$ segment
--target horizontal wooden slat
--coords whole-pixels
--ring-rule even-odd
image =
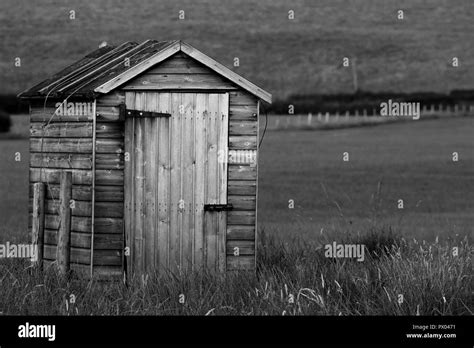
[[[123,185],[124,175],[124,174],[123,170],[96,170],[96,185]]]
[[[123,138],[124,136],[124,123],[122,122],[100,122],[96,124],[96,137],[99,138]]]
[[[255,255],[255,241],[251,240],[228,240],[226,244],[226,254],[229,255],[234,255],[235,257],[235,253],[238,252],[240,256],[251,255]]]
[[[60,174],[63,169],[53,169],[43,168],[45,169],[37,168],[30,168],[30,182],[47,182],[53,184],[59,184],[60,180]],[[92,181],[92,171],[90,170],[71,169],[72,175],[73,185],[91,185]]]
[[[73,185],[72,188],[72,199],[77,200],[87,201],[91,201],[92,197],[92,187],[87,185]],[[49,184],[48,186],[47,193],[47,198],[50,199],[54,199],[59,200],[60,185]]]
[[[44,109],[41,107],[32,107],[30,113],[30,121],[33,122],[78,122],[93,121],[93,115],[63,115],[59,116],[54,114],[56,109],[53,107],[47,107]]]
[[[48,152],[71,153],[92,153],[92,138],[30,138],[30,152]]]
[[[246,150],[234,149],[230,149],[228,152],[228,162],[229,164],[250,165],[256,165],[257,159],[257,150]]]
[[[91,216],[91,202],[81,201],[75,201],[74,205],[75,205],[71,212],[71,215],[76,216]],[[59,215],[60,200],[46,199],[45,204],[45,213],[52,215]]]
[[[72,123],[64,122],[53,122],[46,125],[42,122],[32,122],[30,125],[30,136],[34,138],[35,137],[59,137],[78,138],[92,137],[92,122],[70,122]]]
[[[116,138],[112,139],[104,138],[97,138],[96,141],[96,153],[123,153],[124,151],[124,139],[120,139]]]
[[[107,186],[97,185],[95,188],[95,199],[97,202],[101,201],[105,202],[109,201],[114,202],[119,202],[123,201],[124,193],[123,186]],[[92,190],[91,186],[83,185],[72,185],[72,199],[76,200],[87,201],[91,201],[92,197]],[[46,191],[46,197],[49,199],[59,199],[59,185],[52,184],[48,184]],[[32,191],[33,183],[30,183],[30,197],[32,197]]]
[[[107,122],[114,122],[123,121],[124,119],[124,115],[120,113],[120,109],[119,106],[97,106],[96,109],[96,116],[97,114],[96,122],[100,123]]]
[[[174,74],[178,73],[191,74],[200,74],[205,73],[207,74],[212,73],[212,70],[206,67],[200,63],[193,59],[188,58],[184,57],[177,57],[174,55],[156,66],[147,71],[147,73],[152,74]]]
[[[95,217],[123,217],[123,202],[95,202]],[[71,210],[71,216],[79,216],[90,217],[92,213],[92,202],[82,201],[78,201],[76,200]],[[45,202],[45,210],[46,214],[50,214],[57,215],[59,212],[59,200],[51,200],[47,199]]]
[[[117,106],[121,104],[125,103],[125,94],[123,91],[115,90],[117,91],[112,91],[109,93],[105,95],[101,96],[96,99],[96,108],[99,108],[103,106]]]
[[[123,220],[120,218],[95,218],[95,234],[104,233],[112,233],[123,234]],[[91,218],[87,217],[78,217],[72,216],[71,221],[71,231],[82,232],[91,232]],[[57,230],[59,226],[59,216],[46,214],[45,217],[45,228],[50,229]]]
[[[250,180],[255,181],[257,177],[257,173],[256,166],[244,165],[239,165],[229,164],[228,180],[235,180],[239,181],[246,180]]]
[[[227,256],[227,261],[226,259],[227,264],[226,268],[228,271],[247,270],[254,270],[255,268],[255,260],[254,256]]]
[[[124,207],[124,206],[123,202],[95,202],[95,217],[99,218],[102,217],[123,217]]]
[[[231,120],[229,123],[229,135],[231,136],[248,135],[252,135],[256,136],[257,134],[258,123],[256,121],[236,120]]]
[[[229,136],[229,150],[256,150],[257,148],[257,137],[255,136]]]
[[[234,84],[222,78],[216,74],[151,74],[147,73],[134,79],[121,88],[124,90],[152,90],[175,89],[217,89],[232,90],[237,88]]]
[[[87,185],[72,185],[72,199],[79,200],[91,200],[91,186]],[[55,199],[59,199],[59,185],[53,184],[47,184],[45,194],[46,192],[46,198],[50,199],[54,198]],[[29,196],[32,197],[32,190],[34,183],[30,183],[30,192]]]
[[[94,232],[97,233],[117,233],[122,234],[123,232],[123,219],[121,218],[98,218],[96,217],[94,221],[95,228]],[[90,227],[90,219],[89,221],[85,221],[87,227],[88,222]]]
[[[254,240],[255,238],[255,226],[249,225],[228,225],[227,228],[227,233],[226,238],[228,241],[231,240]]]
[[[228,195],[228,203],[233,205],[233,210],[252,210],[256,209],[256,197],[254,196],[250,196]]]
[[[256,121],[257,119],[257,112],[256,107],[242,106],[235,106],[229,108],[229,119],[230,121],[241,120]]]
[[[94,234],[94,249],[115,250],[121,250],[123,247],[123,239],[121,234]],[[91,245],[91,238],[92,234],[90,233],[71,232],[70,239],[71,247],[76,248],[83,248],[90,249]],[[44,243],[51,245],[57,245],[58,237],[58,230],[45,229],[44,236]]]
[[[71,154],[49,153],[37,153],[32,152],[30,155],[30,167],[43,168],[53,168],[76,169],[92,169],[92,154],[79,154],[75,153]]]
[[[247,92],[240,90],[238,91],[233,91],[229,92],[229,103],[231,106],[238,105],[255,105],[256,107],[257,102],[257,98],[251,94]]]
[[[96,169],[111,169],[120,170],[124,168],[124,154],[122,153],[97,153],[96,156]]]
[[[94,254],[93,259],[94,265],[121,265],[122,261],[121,250],[100,250],[94,249]],[[70,263],[90,264],[90,249],[75,248],[71,248],[70,255]],[[44,258],[48,260],[56,260],[56,246],[52,245],[44,245]]]
[[[95,265],[93,269],[94,278],[101,280],[101,279],[105,280],[116,279],[121,279],[123,275],[123,271],[121,266],[99,266]],[[71,263],[70,267],[72,271],[81,276],[88,277],[90,276],[90,265],[85,265],[81,264]],[[57,264],[53,261],[49,260],[44,260],[44,268],[54,267]]]
[[[229,211],[227,214],[228,221],[227,221],[229,225],[255,225],[255,215],[256,217],[255,211]]]
[[[244,181],[230,180],[229,178],[228,185],[228,195],[255,195],[256,193],[256,181]]]
[[[123,202],[124,198],[124,190],[123,186],[105,186],[97,185],[95,188],[95,201],[98,202]]]

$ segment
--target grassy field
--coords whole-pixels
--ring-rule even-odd
[[[110,44],[149,39],[167,40],[183,39],[231,68],[235,57],[240,58],[240,66],[232,69],[271,92],[278,99],[297,93],[329,93],[352,92],[352,70],[341,67],[342,57],[357,58],[359,87],[364,90],[405,92],[422,91],[446,92],[454,88],[473,88],[474,75],[474,48],[472,44],[474,37],[474,3],[469,0],[320,0],[316,1],[256,0],[225,1],[211,0],[180,0],[172,1],[138,0],[130,1],[98,0],[94,1],[62,0],[49,0],[36,3],[26,0],[1,0],[0,5],[0,50],[3,54],[0,63],[2,78],[0,93],[16,93],[44,79],[88,53],[105,40]],[[453,68],[450,64],[453,57],[459,57],[459,68]],[[396,18],[399,9],[405,10],[405,19],[401,21]],[[14,68],[14,57],[21,57],[21,67]],[[185,20],[177,20],[179,10],[185,10]],[[288,10],[295,11],[295,20],[288,20]],[[70,10],[75,10],[75,20],[69,20]]]
[[[474,315],[474,305],[472,297],[472,266],[473,248],[466,240],[456,244],[459,254],[453,257],[452,251],[453,243],[417,243],[379,234],[364,238],[349,239],[345,242],[366,244],[371,252],[363,262],[325,258],[323,252],[311,243],[296,243],[286,245],[271,238],[262,238],[257,276],[244,272],[218,276],[210,274],[172,274],[131,280],[128,287],[121,283],[106,283],[73,279],[67,282],[60,278],[52,268],[45,274],[31,267],[25,262],[0,262],[0,314],[47,315],[309,315]],[[72,294],[75,298],[74,303],[69,302]]]
[[[457,119],[414,121],[369,127],[322,131],[281,131],[267,132],[261,148],[261,165],[259,171],[259,225],[271,233],[284,237],[295,235],[316,238],[322,233],[359,233],[374,227],[388,226],[407,236],[430,240],[440,237],[472,236],[474,191],[472,179],[474,172],[474,118],[458,118]],[[459,162],[452,162],[452,152],[459,152]],[[343,162],[343,152],[349,152],[349,162]],[[404,199],[404,209],[398,209],[398,199]],[[294,200],[294,209],[289,209],[289,200]]]
[[[0,314],[97,314],[126,315],[130,314],[251,315],[280,314],[375,315],[441,315],[473,314],[472,287],[472,259],[474,255],[472,240],[474,185],[473,118],[454,118],[322,131],[268,131],[262,144],[259,174],[259,239],[257,276],[242,273],[230,274],[225,277],[208,274],[174,274],[132,280],[128,287],[120,283],[87,282],[76,280],[65,282],[53,271],[42,274],[25,262],[8,260],[0,261]],[[0,221],[0,242],[27,242],[27,214],[28,148],[26,139],[0,139],[1,180]],[[368,253],[364,262],[325,258],[322,244],[334,242],[366,244]],[[77,298],[75,305],[65,301],[72,293]],[[403,211],[396,208],[399,197],[405,202]],[[459,152],[459,163],[451,160],[453,151]],[[349,162],[342,162],[343,151],[349,152]],[[20,162],[14,161],[15,151],[23,154]],[[186,294],[186,303],[179,303],[179,294]],[[294,200],[295,208],[288,208],[290,198]],[[453,248],[457,248],[458,254],[453,256]]]

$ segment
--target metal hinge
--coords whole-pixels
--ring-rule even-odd
[[[204,207],[204,211],[228,211],[233,209],[233,205],[231,204],[205,204]]]
[[[128,117],[171,117],[171,114],[167,113],[163,113],[146,111],[136,110],[130,109],[126,109],[125,112],[125,116]]]

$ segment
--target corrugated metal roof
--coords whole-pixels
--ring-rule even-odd
[[[43,98],[56,99],[81,98],[93,99],[102,94],[109,92],[175,53],[181,51],[205,65],[227,79],[265,101],[271,104],[271,94],[265,91],[191,46],[181,41],[162,41],[148,40],[141,43],[127,42],[119,46],[105,46],[89,54],[77,62],[48,79],[18,95],[18,97],[26,99]]]
[[[47,96],[52,99],[73,97],[88,98],[93,98],[100,93],[93,92],[95,88],[130,69],[142,61],[165,49],[177,41],[162,41],[148,40],[140,44],[133,42],[127,42],[119,46],[107,46],[97,49],[80,60],[64,69],[50,78],[27,90],[19,95],[20,98],[43,98]]]

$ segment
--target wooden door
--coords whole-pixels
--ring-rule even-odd
[[[203,211],[206,204],[227,204],[228,103],[228,93],[182,93],[126,92],[126,109],[145,112],[126,112],[125,143],[125,236],[127,251],[127,266],[129,271],[141,273],[166,270],[176,271],[198,269],[204,266],[214,270],[225,270],[225,255],[226,211]]]

